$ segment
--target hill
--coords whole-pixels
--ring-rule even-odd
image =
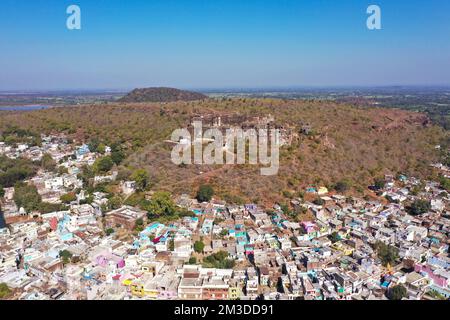
[[[167,102],[184,101],[188,101],[203,100],[208,98],[207,96],[200,93],[176,89],[174,88],[155,87],[153,88],[148,88],[136,89],[129,93],[125,96],[119,100],[119,102],[128,103],[155,102]]]
[[[429,164],[440,159],[440,152],[434,147],[439,144],[444,148],[448,143],[448,131],[430,124],[426,116],[420,113],[392,109],[374,108],[361,108],[328,101],[302,101],[267,99],[243,99],[210,99],[202,101],[159,103],[120,103],[101,106],[95,105],[49,109],[23,113],[4,113],[0,118],[0,131],[13,124],[40,134],[63,130],[75,139],[87,141],[95,137],[109,144],[116,142],[126,147],[128,156],[120,170],[129,171],[142,167],[147,169],[151,176],[153,188],[157,190],[166,190],[178,193],[194,193],[199,184],[206,182],[212,184],[220,197],[235,203],[250,201],[256,202],[285,201],[291,197],[303,195],[307,186],[325,186],[332,188],[335,183],[346,180],[352,187],[353,192],[361,194],[375,179],[384,175],[401,173],[426,178],[434,174]],[[169,158],[173,145],[165,143],[174,129],[186,127],[194,117],[203,116],[205,120],[212,116],[222,116],[222,122],[237,125],[244,124],[249,119],[261,118],[271,115],[276,123],[292,131],[292,143],[281,149],[279,175],[266,177],[260,175],[259,166],[245,165],[222,166],[174,165]],[[302,133],[302,128],[307,123],[309,134]]]

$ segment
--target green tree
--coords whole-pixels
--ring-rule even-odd
[[[290,214],[290,210],[288,205],[284,203],[282,204],[280,204],[281,211],[286,215],[289,215]]]
[[[16,159],[11,159],[5,156],[0,155],[0,186],[5,187],[13,187],[15,184],[35,175],[38,169],[37,164],[27,159],[20,158]]]
[[[143,226],[144,224],[144,222],[142,218],[140,218],[136,220],[136,225],[139,226]]]
[[[135,180],[137,190],[142,191],[146,190],[149,186],[149,183],[150,179],[148,174],[146,170],[144,169],[138,169],[132,174],[131,178],[134,182]]]
[[[409,208],[409,212],[410,214],[415,216],[423,214],[427,212],[431,209],[431,204],[429,201],[420,199],[417,199],[411,204]]]
[[[322,206],[326,203],[325,202],[323,199],[319,198],[316,199],[312,202],[317,205]]]
[[[123,151],[119,150],[115,151],[112,151],[111,156],[112,161],[117,165],[121,164],[125,158],[125,155]]]
[[[62,211],[67,210],[67,208],[64,204],[50,203],[45,202],[41,202],[38,207],[37,212],[38,210],[41,214],[52,213],[50,212]]]
[[[341,240],[341,238],[337,232],[333,232],[330,236],[331,237],[329,237],[332,242],[335,243]]]
[[[65,194],[60,197],[60,199],[63,203],[68,204],[72,202],[77,200],[77,197],[75,193],[74,192],[70,192],[66,194]]]
[[[403,285],[399,284],[391,288],[388,292],[388,298],[391,300],[403,300],[401,299],[408,297],[407,290]]]
[[[4,189],[1,185],[0,187],[0,198],[4,197],[5,193]]]
[[[209,202],[212,198],[214,194],[214,191],[211,185],[201,185],[198,190],[197,195],[196,197],[199,202]]]
[[[200,253],[202,253],[204,249],[205,245],[202,241],[196,241],[194,244],[194,248],[195,252]]]
[[[89,142],[88,147],[91,153],[92,152],[98,152],[98,148],[100,144],[100,141],[96,138],[94,138]]]
[[[85,165],[81,168],[81,173],[78,174],[78,178],[82,180],[84,185],[89,185],[92,178],[93,179],[95,177],[95,173],[93,168],[89,166]]]
[[[440,176],[440,180],[441,188],[442,188],[449,192],[450,192],[450,179],[448,178],[446,178],[442,176],[441,178]]]
[[[119,209],[122,205],[122,199],[118,196],[112,196],[108,201],[108,207],[110,210],[114,210]]]
[[[169,251],[174,251],[175,247],[174,239],[173,238],[169,240],[169,244],[168,247]]]
[[[11,290],[8,286],[8,285],[4,283],[0,283],[0,299],[4,299],[10,295],[11,294]]]
[[[386,184],[384,179],[382,178],[376,178],[374,182],[374,184],[375,188],[379,189],[383,189],[385,187],[385,183]]]
[[[176,210],[176,206],[171,198],[170,193],[166,192],[156,192],[152,197],[146,209],[149,213],[149,216],[171,216],[175,214]]]
[[[228,234],[228,230],[224,229],[220,232],[220,236],[223,237],[227,236]]]
[[[70,263],[71,259],[72,259],[73,255],[70,251],[66,250],[63,250],[59,252],[59,255],[63,262],[63,264],[67,264]]]
[[[213,254],[203,259],[203,266],[208,268],[229,269],[233,268],[235,265],[235,261],[229,258],[228,259],[229,255],[228,252],[224,251],[220,251],[218,252]]]
[[[196,257],[190,257],[188,264],[190,265],[194,265],[197,264],[197,260]]]
[[[114,229],[110,228],[109,228],[105,230],[106,235],[109,236],[114,233]]]
[[[59,175],[67,174],[68,173],[68,169],[67,168],[63,166],[59,166],[57,170]]]
[[[14,200],[18,208],[23,207],[28,213],[34,211],[38,210],[41,203],[42,199],[38,192],[36,187],[33,185],[29,185],[22,183],[17,183],[15,186]]]
[[[105,154],[106,147],[105,144],[101,143],[100,143],[97,148],[97,152],[101,154]]]
[[[340,193],[344,193],[350,189],[350,183],[348,181],[342,180],[344,181],[339,181],[334,187],[335,190]]]
[[[394,265],[399,257],[398,249],[396,247],[388,245],[380,241],[377,241],[375,245],[375,249],[377,253],[379,258],[384,266],[390,265]]]
[[[110,171],[114,165],[114,163],[111,158],[110,156],[104,156],[106,157],[99,158],[95,161],[94,166],[94,170],[98,173],[106,173]]]

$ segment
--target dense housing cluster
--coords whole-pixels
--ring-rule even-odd
[[[88,145],[77,145],[63,136],[42,136],[42,142],[38,147],[22,143],[12,146],[0,142],[0,156],[10,159],[26,159],[41,165],[21,182],[2,188],[1,205],[5,223],[0,230],[0,281],[5,297],[20,299],[289,299],[323,300],[398,299],[445,299],[450,297],[449,279],[448,234],[450,226],[448,213],[449,195],[440,182],[424,181],[403,175],[386,177],[371,187],[377,196],[372,198],[349,197],[321,186],[312,186],[306,189],[304,198],[293,198],[290,204],[274,204],[273,208],[264,208],[255,204],[234,205],[212,198],[212,193],[206,187],[200,200],[186,194],[177,196],[164,193],[142,192],[144,173],[132,175],[136,180],[123,180],[103,158],[115,151],[105,146],[92,153]],[[100,187],[109,182],[125,201],[117,202],[108,188]],[[441,164],[432,164],[448,177],[448,168]],[[85,170],[90,166],[95,168],[87,184]],[[311,219],[294,219],[293,212],[300,212]],[[131,200],[138,195],[143,198],[137,202]],[[41,164],[46,157],[47,165]]]

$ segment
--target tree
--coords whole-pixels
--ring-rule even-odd
[[[330,236],[330,240],[334,243],[335,243],[341,240],[341,238],[337,232],[333,232]]]
[[[214,191],[211,185],[201,185],[198,190],[197,195],[196,197],[199,202],[209,202],[212,198],[214,194]]]
[[[190,257],[188,264],[193,265],[197,264],[197,260],[196,257]]]
[[[171,216],[175,214],[176,210],[176,206],[171,198],[170,193],[166,192],[156,192],[152,197],[147,207],[148,213],[149,211],[150,216]]]
[[[50,154],[46,153],[42,156],[41,162],[41,166],[44,170],[49,171],[54,171],[56,168],[56,163]]]
[[[323,199],[319,198],[318,198],[314,200],[313,203],[319,206],[321,206],[325,204],[325,201]]]
[[[67,250],[63,250],[59,252],[60,259],[61,257],[62,259],[64,264],[66,264],[70,263],[71,259],[72,259],[73,255],[70,251]]]
[[[284,203],[280,205],[281,210],[285,215],[289,215],[290,214],[290,210],[288,205]]]
[[[97,152],[101,154],[105,154],[106,147],[105,144],[101,143],[100,143],[97,148]]]
[[[74,192],[70,192],[66,194],[65,194],[60,197],[60,199],[63,203],[68,204],[72,202],[77,200],[77,197],[75,193]]]
[[[229,254],[225,251],[220,251],[218,252],[213,254],[207,257],[202,261],[204,261],[203,266],[207,268],[229,269],[233,268],[235,264],[234,260],[228,258]]]
[[[138,169],[132,174],[131,178],[134,182],[135,180],[137,190],[142,191],[146,190],[148,188],[150,179],[148,174],[146,170],[144,169]]]
[[[24,180],[30,177],[34,176],[38,169],[37,164],[28,159],[21,158],[15,159],[11,159],[5,156],[0,155],[0,186],[5,187],[13,187],[16,183]]]
[[[142,218],[140,218],[136,220],[136,225],[139,226],[143,226],[144,224],[144,222]]]
[[[109,236],[114,233],[114,229],[110,228],[109,228],[105,230],[106,235]]]
[[[105,173],[110,171],[114,165],[114,163],[109,155],[96,160],[94,164],[94,170],[99,173]]]
[[[38,207],[37,211],[38,211],[42,214],[44,214],[54,212],[67,210],[67,207],[63,204],[53,203],[41,202]]]
[[[408,297],[407,290],[403,285],[399,284],[391,288],[388,292],[388,298],[391,300],[403,300],[401,299]]]
[[[228,234],[228,230],[224,229],[220,232],[220,236],[223,237],[227,236]]]
[[[343,193],[349,190],[350,188],[350,184],[346,181],[339,181],[334,187],[335,190],[340,193]]]
[[[386,183],[385,184],[385,180],[382,178],[377,178],[376,180],[375,178],[374,184],[375,188],[379,190],[384,188]]]
[[[98,152],[98,148],[100,144],[100,141],[96,138],[93,139],[89,142],[88,147],[91,153],[92,152]]]
[[[205,246],[205,244],[201,241],[196,241],[194,244],[194,248],[195,252],[200,253],[202,253]]]
[[[115,151],[112,151],[111,156],[112,161],[117,165],[121,164],[124,159],[125,159],[125,155],[123,151],[119,150]]]
[[[119,209],[122,205],[122,199],[118,196],[112,196],[108,201],[108,207],[110,210],[114,210]]]
[[[409,208],[409,212],[410,214],[415,216],[423,214],[427,212],[431,209],[431,205],[429,201],[420,199],[418,199],[414,201]]]
[[[0,299],[4,299],[11,294],[11,290],[8,286],[8,285],[4,283],[0,283]]]
[[[0,198],[4,197],[5,193],[4,189],[1,185],[0,187]]]
[[[380,241],[377,241],[375,245],[375,249],[383,265],[384,266],[391,265],[395,264],[399,256],[398,253],[398,249],[395,247],[386,244]]]
[[[446,191],[450,192],[450,179],[448,178],[446,178],[442,176],[441,178],[440,176],[440,182],[441,188],[445,189]]]
[[[85,165],[81,167],[81,173],[79,173],[78,178],[82,180],[84,185],[89,185],[90,180],[94,178],[95,177],[95,173],[92,167]]]
[[[63,166],[59,166],[57,170],[59,175],[63,175],[68,173],[68,168],[67,168]]]
[[[38,192],[36,187],[33,185],[29,185],[22,183],[17,183],[15,186],[14,200],[18,208],[22,207],[27,211],[25,212],[30,212],[38,210],[40,205],[42,201],[41,197]]]

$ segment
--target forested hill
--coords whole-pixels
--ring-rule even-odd
[[[244,203],[262,201],[282,203],[302,194],[310,186],[325,186],[330,189],[339,182],[345,182],[349,189],[361,194],[377,179],[387,174],[403,174],[433,180],[434,170],[429,165],[441,160],[442,150],[447,150],[449,133],[442,128],[431,124],[425,114],[394,109],[374,108],[362,108],[330,101],[305,101],[295,100],[235,98],[231,99],[211,99],[186,102],[182,101],[166,103],[122,103],[103,105],[101,111],[97,104],[23,112],[8,112],[0,115],[0,131],[8,143],[21,141],[14,127],[32,133],[64,133],[79,143],[90,143],[95,139],[106,145],[120,145],[126,152],[126,158],[117,170],[123,173],[140,168],[146,169],[150,175],[154,190],[170,191],[176,194],[189,193],[206,181],[213,186],[217,197],[232,203]],[[258,119],[273,117],[276,123],[292,134],[292,143],[280,149],[280,170],[276,176],[263,177],[260,173],[260,166],[244,165],[224,166],[176,165],[171,162],[172,144],[165,143],[175,129],[187,127],[191,121],[202,115],[205,120],[220,116],[224,127],[257,124]],[[0,166],[0,171],[10,168]]]
[[[167,102],[184,101],[188,101],[203,100],[208,98],[207,96],[200,93],[181,90],[173,88],[166,88],[162,87],[158,88],[150,88],[136,89],[129,93],[118,101],[121,102],[127,103],[150,102]]]

